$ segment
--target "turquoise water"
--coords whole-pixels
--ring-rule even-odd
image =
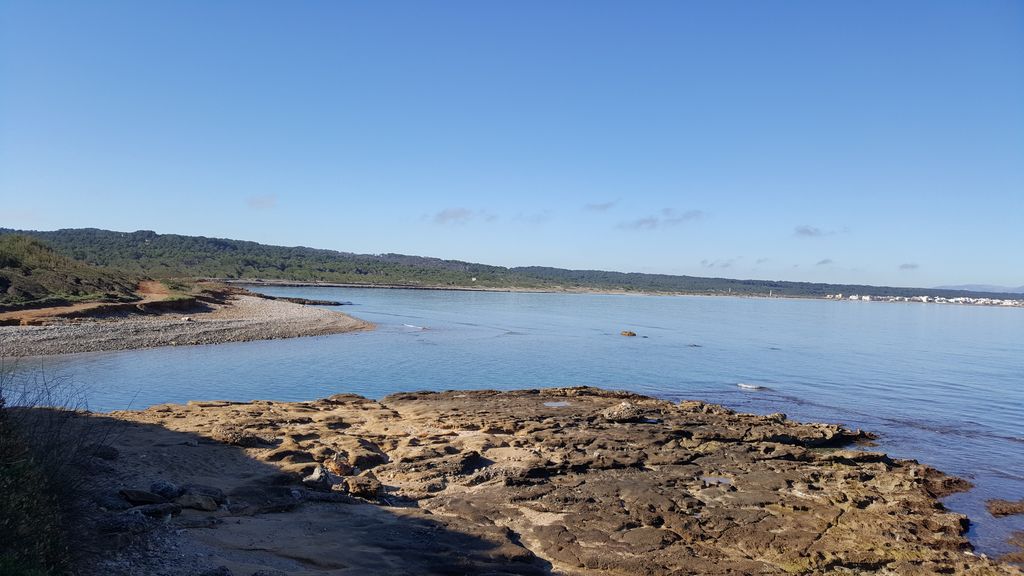
[[[352,301],[341,310],[378,324],[374,332],[272,341],[67,356],[43,361],[48,374],[68,376],[88,389],[91,409],[103,411],[194,399],[254,399],[305,400],[348,391],[376,398],[398,391],[462,388],[522,388],[585,385],[619,388],[671,399],[701,399],[756,413],[784,412],[796,420],[840,422],[880,434],[880,449],[899,457],[914,458],[975,482],[975,490],[946,500],[948,507],[969,514],[973,521],[971,537],[982,552],[1006,552],[1004,541],[1012,530],[1024,530],[1024,517],[993,519],[983,508],[984,500],[994,497],[1013,499],[1024,497],[1024,309],[805,300],[309,288],[260,288],[270,294]],[[634,339],[618,335],[626,328],[641,335]]]

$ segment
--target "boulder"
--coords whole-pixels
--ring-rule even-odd
[[[348,493],[353,496],[369,499],[376,499],[379,495],[382,489],[382,485],[377,479],[367,476],[350,476],[345,478],[345,483]]]
[[[644,410],[632,402],[624,401],[602,411],[601,415],[606,421],[623,423],[640,421],[644,419]]]
[[[125,513],[135,511],[143,515],[156,518],[160,518],[179,514],[182,510],[181,506],[175,503],[167,503],[150,504],[134,507]]]
[[[118,492],[122,498],[133,505],[139,505],[165,503],[169,500],[160,495],[148,491],[128,489],[123,489]]]
[[[218,488],[199,484],[186,484],[181,487],[181,495],[187,495],[192,494],[206,496],[214,500],[218,505],[224,503],[226,498],[224,492]]]
[[[178,497],[181,493],[180,488],[174,483],[164,480],[157,480],[150,485],[150,492],[158,495],[168,500],[172,500]]]
[[[620,332],[621,337],[622,336],[629,337],[634,337],[638,335],[634,332],[629,330],[624,330]]]
[[[315,489],[330,490],[333,486],[342,482],[342,478],[332,473],[323,466],[318,465],[312,473],[302,479],[302,481],[307,487]]]
[[[179,496],[174,502],[184,508],[207,511],[214,511],[219,508],[218,503],[211,497],[203,494],[193,493],[189,493]]]

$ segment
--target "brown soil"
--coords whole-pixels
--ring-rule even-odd
[[[71,305],[22,310],[0,313],[0,325],[11,324],[31,325],[43,323],[51,319],[82,315],[89,312],[110,305],[106,302],[85,302]],[[139,283],[136,293],[141,299],[132,303],[136,305],[162,301],[171,296],[172,292],[162,283],[150,280],[146,280]]]

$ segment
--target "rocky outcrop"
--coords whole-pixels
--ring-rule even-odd
[[[967,518],[944,510],[936,497],[966,486],[922,464],[848,448],[868,435],[833,425],[792,423],[782,414],[758,417],[699,402],[675,403],[588,387],[508,392],[489,391],[397,394],[376,402],[350,394],[310,402],[197,403],[157,406],[144,411],[117,413],[115,417],[225,442],[283,473],[271,485],[253,485],[228,493],[221,512],[230,513],[234,498],[254,506],[264,501],[290,510],[304,502],[374,502],[378,508],[432,520],[435,532],[469,535],[494,547],[485,564],[494,573],[540,573],[622,575],[689,574],[1021,574],[1015,568],[972,554],[964,534]]]
[[[1024,514],[1024,499],[1017,501],[1010,501],[998,499],[993,499],[986,502],[986,507],[992,515],[998,517]]]

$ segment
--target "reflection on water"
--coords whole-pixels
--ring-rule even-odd
[[[399,391],[480,388],[502,389],[581,385],[626,389],[669,399],[700,399],[755,413],[783,412],[798,420],[840,422],[881,434],[880,448],[895,456],[914,458],[974,481],[977,489],[948,499],[950,508],[969,514],[975,522],[971,535],[983,552],[999,553],[1010,530],[1024,530],[1024,517],[992,519],[983,508],[985,498],[1019,499],[1024,489],[1024,310],[957,306],[766,299],[498,293],[316,288],[262,289],[273,294],[355,302],[340,310],[379,324],[377,331],[300,339],[82,355],[44,360],[47,373],[68,375],[89,388],[91,408],[102,411],[203,398],[304,400],[346,391],[377,398]],[[618,334],[628,329],[648,338],[625,338]]]

